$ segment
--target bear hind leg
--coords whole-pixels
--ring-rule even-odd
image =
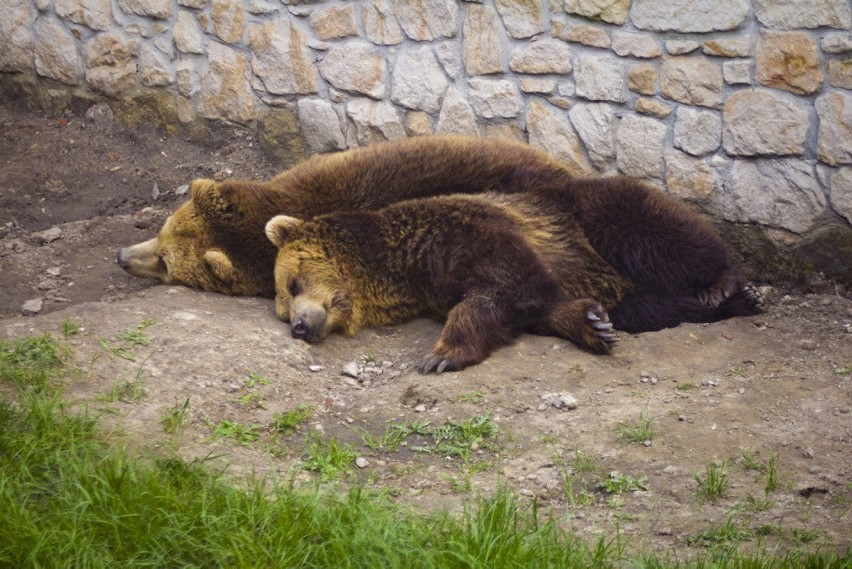
[[[609,354],[618,339],[608,316],[599,303],[592,299],[567,299],[556,303],[548,313],[543,324],[542,331],[548,335],[555,335],[568,339],[584,349],[599,354]]]

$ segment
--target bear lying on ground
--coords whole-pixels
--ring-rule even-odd
[[[520,168],[535,175],[524,174],[525,181],[543,186],[561,183],[575,173],[546,153],[523,143],[503,139],[454,136],[427,136],[389,142],[332,154],[315,156],[266,182],[195,180],[191,185],[191,198],[170,217],[156,238],[118,250],[117,263],[137,277],[155,277],[166,283],[236,295],[274,296],[273,269],[276,251],[264,235],[264,225],[273,215],[284,214],[305,218],[340,210],[373,210],[407,199],[441,194],[522,191],[525,183],[516,174]]]
[[[680,202],[652,187],[624,177],[574,180],[562,188],[534,187],[523,193],[456,195],[405,201],[378,211],[337,212],[306,221],[290,216],[276,216],[265,226],[268,238],[279,250],[275,265],[276,313],[290,323],[293,337],[316,343],[332,331],[352,335],[364,327],[397,324],[424,314],[447,319],[440,338],[418,368],[423,372],[459,369],[479,362],[522,331],[561,336],[594,353],[608,353],[616,339],[612,327],[635,332],[655,330],[685,322],[707,322],[758,312],[760,301],[751,288],[744,285],[727,261],[724,245],[709,224]]]

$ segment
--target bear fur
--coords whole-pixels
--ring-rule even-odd
[[[282,214],[305,218],[340,210],[373,210],[410,198],[461,193],[522,191],[526,182],[541,185],[560,184],[575,173],[549,155],[526,144],[505,139],[455,136],[428,136],[383,143],[368,147],[312,157],[266,182],[196,180],[191,183],[191,198],[172,214],[157,236],[147,241],[118,250],[117,261],[122,268],[137,277],[154,277],[166,283],[235,295],[275,296],[273,270],[276,251],[264,235],[264,226],[271,217]],[[519,175],[521,170],[535,174]]]
[[[337,212],[306,221],[290,216],[276,216],[265,226],[268,238],[279,250],[275,266],[276,313],[290,323],[293,337],[316,343],[333,331],[351,335],[366,327],[395,324],[423,315],[447,319],[439,340],[420,365],[421,372],[461,369],[484,360],[489,353],[523,331],[563,337],[594,353],[608,353],[616,339],[612,326],[631,331],[655,330],[685,322],[706,322],[759,311],[759,300],[729,266],[724,246],[710,225],[680,202],[650,186],[628,178],[574,179],[561,188],[525,184],[521,172],[518,185],[529,190],[521,193],[457,195],[410,200],[376,211]]]

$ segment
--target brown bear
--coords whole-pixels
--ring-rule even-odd
[[[307,218],[339,210],[377,209],[405,199],[443,194],[521,191],[527,182],[539,185],[560,184],[575,173],[549,155],[526,144],[505,139],[452,136],[428,136],[383,143],[368,147],[312,157],[266,182],[195,180],[191,185],[191,198],[169,218],[157,237],[117,251],[117,263],[134,276],[159,278],[162,282],[236,295],[274,296],[273,269],[276,251],[264,235],[264,225],[273,215],[284,214]]]
[[[642,332],[689,321],[705,322],[758,312],[759,300],[728,265],[724,246],[710,226],[684,205],[652,187],[623,177],[571,181],[563,188],[539,187],[520,193],[445,196],[406,201],[378,211],[337,212],[305,221],[289,216],[276,216],[266,226],[267,237],[279,248],[275,269],[277,315],[290,323],[293,337],[316,343],[332,331],[352,335],[363,327],[400,323],[422,314],[447,318],[439,340],[420,365],[420,372],[460,369],[482,361],[494,349],[524,331],[564,337],[593,352],[608,353],[616,339],[613,327]],[[620,224],[618,211],[628,219]]]

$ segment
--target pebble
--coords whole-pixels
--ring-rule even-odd
[[[42,298],[37,298],[26,301],[22,306],[22,314],[25,316],[32,316],[39,313],[43,308],[44,304]]]
[[[178,196],[182,196],[188,193],[190,188],[188,184],[186,184],[179,186],[175,191],[175,195]]]
[[[425,405],[424,404],[420,404],[416,406],[415,406],[413,410],[418,413],[421,413],[426,411],[427,409]]]
[[[343,366],[343,370],[342,371],[344,375],[357,379],[359,375],[359,369],[357,361],[351,361]]]
[[[40,233],[39,236],[40,240],[44,243],[50,243],[55,241],[59,239],[62,235],[62,231],[57,227],[53,227]]]
[[[61,275],[61,268],[59,267],[51,267],[46,270],[46,274],[51,277],[57,277]]]
[[[51,279],[46,279],[38,283],[37,289],[41,291],[46,291],[51,290],[57,288],[58,284],[57,280]]]
[[[225,385],[225,388],[228,393],[234,393],[240,391],[241,387],[239,384],[233,383],[229,383]]]
[[[542,399],[548,404],[558,409],[567,410],[577,409],[578,405],[578,401],[571,393],[551,393],[542,396]]]
[[[804,449],[803,454],[805,457],[810,459],[814,458],[814,453],[813,449],[809,448],[805,448],[807,449]]]
[[[367,467],[368,465],[369,467],[369,462],[366,458],[362,457],[358,457],[357,459],[356,457],[355,463],[357,467],[362,469]]]
[[[314,372],[318,372],[324,370],[323,366],[314,364],[308,366],[309,371]]]

